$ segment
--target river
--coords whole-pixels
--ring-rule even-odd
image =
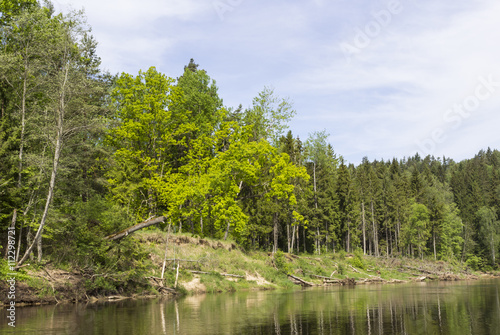
[[[316,288],[291,291],[258,291],[190,296],[178,299],[131,300],[99,304],[78,304],[16,308],[16,328],[9,327],[6,308],[0,310],[0,334],[115,334],[119,335],[168,334],[364,334],[500,334],[500,279],[475,281],[414,283],[409,284],[361,285],[352,288],[338,287]]]

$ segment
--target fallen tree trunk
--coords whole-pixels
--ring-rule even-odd
[[[352,286],[356,285],[356,282],[354,278],[350,278],[346,277],[345,279],[323,279],[323,284],[339,284],[345,286]]]
[[[118,301],[128,299],[130,299],[130,297],[122,296],[110,296],[106,297],[108,301]]]
[[[288,278],[289,277],[298,282],[302,285],[305,286],[315,286],[314,284],[306,281],[298,277],[294,276],[290,274],[288,274]]]
[[[136,231],[152,225],[154,225],[165,221],[167,217],[163,216],[160,216],[162,217],[153,218],[143,222],[130,227],[126,229],[116,233],[105,237],[104,239],[106,240],[110,240],[112,241],[120,239],[129,235]]]
[[[424,269],[414,267],[410,266],[405,266],[405,268],[407,268],[411,270],[418,271],[422,273],[434,275],[438,275],[442,274],[441,272],[437,272],[431,271]]]
[[[369,278],[365,278],[358,281],[357,284],[373,283],[386,282],[386,280],[379,277],[373,277]]]
[[[186,262],[200,262],[200,260],[190,260],[184,259],[172,258],[170,259],[166,259],[166,261],[170,261],[179,262],[179,261]]]
[[[349,266],[353,271],[357,273],[362,273],[360,271],[353,267],[354,266],[349,265]]]
[[[329,277],[313,274],[311,273],[306,273],[311,277],[312,277],[316,278],[329,280],[333,278]]]
[[[147,279],[152,279],[152,283],[150,280],[151,285],[158,289],[160,291],[162,291],[163,290],[173,294],[178,294],[178,293],[175,289],[164,286],[164,281],[167,279],[163,278],[162,278],[151,276],[152,277],[147,277]]]
[[[220,274],[222,276],[230,277],[241,278],[246,278],[245,276],[232,274],[221,273],[217,273]],[[212,274],[214,273],[200,271],[190,270],[186,270],[188,271],[195,274]]]

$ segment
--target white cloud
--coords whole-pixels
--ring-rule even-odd
[[[330,101],[332,106],[341,101],[343,107],[332,107],[332,113],[342,113],[335,117],[345,124],[343,131],[348,132],[358,143],[353,146],[366,148],[366,155],[378,156],[383,152],[393,152],[398,155],[407,155],[416,150],[415,141],[424,138],[437,127],[443,127],[443,113],[456,102],[460,102],[474,91],[479,77],[497,73],[500,80],[499,61],[500,47],[493,42],[499,39],[500,23],[496,18],[500,10],[499,5],[493,2],[482,2],[483,7],[457,12],[450,16],[423,13],[416,17],[413,12],[402,12],[400,17],[394,19],[387,32],[382,31],[349,65],[340,53],[326,65],[320,57],[314,65],[292,74],[283,80],[292,83],[289,88],[296,94],[314,94],[317,100]],[[472,141],[486,143],[490,138],[486,132],[477,131]],[[458,155],[469,147],[448,145],[449,155]],[[500,107],[500,101],[491,97],[491,104],[496,105],[496,112]],[[329,120],[328,113],[318,115],[319,120]],[[339,99],[339,95],[350,95],[353,99]],[[495,113],[495,108],[484,110],[485,114]],[[418,19],[422,16],[427,17],[420,25]],[[367,142],[364,146],[360,143],[360,139]],[[440,8],[439,12],[446,12],[446,8]]]
[[[298,114],[291,129],[303,139],[310,132],[327,128],[336,151],[356,163],[364,156],[387,159],[410,155],[419,149],[415,142],[426,138],[437,128],[445,129],[448,140],[435,147],[435,151],[454,157],[472,156],[477,147],[487,146],[500,147],[499,137],[491,135],[491,124],[497,122],[500,105],[500,92],[481,104],[476,114],[464,120],[459,128],[452,130],[442,117],[446,110],[473,94],[479,78],[493,74],[500,80],[500,22],[500,4],[495,0],[474,0],[465,2],[420,0],[400,0],[402,11],[394,16],[348,64],[339,46],[341,42],[352,42],[358,28],[364,30],[368,22],[375,22],[374,13],[387,9],[392,0],[374,2],[366,0],[308,1],[239,1],[219,0],[233,7],[221,17],[213,7],[214,1],[193,0],[99,1],[74,0],[70,3],[77,9],[84,6],[94,33],[100,44],[98,51],[105,66],[113,72],[123,71],[134,73],[153,65],[172,76],[178,76],[191,57],[217,81],[224,101],[232,107],[241,102],[248,108],[253,96],[266,85],[273,85],[280,96],[288,96],[295,101]],[[466,146],[460,136],[465,132],[469,139]],[[70,2],[59,0],[61,6]]]

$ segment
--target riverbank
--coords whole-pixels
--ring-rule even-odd
[[[135,298],[249,290],[291,289],[303,286],[356,285],[375,283],[404,283],[414,281],[445,280],[445,281],[468,280],[499,276],[498,272],[492,273],[475,272],[463,264],[438,261],[413,259],[401,257],[392,258],[365,256],[359,253],[328,253],[320,255],[302,254],[297,255],[280,252],[275,254],[259,251],[246,251],[231,242],[194,237],[189,234],[171,235],[167,246],[165,233],[158,231],[142,231],[128,238],[135,238],[146,250],[148,257],[145,261],[146,273],[142,278],[129,278],[135,284],[119,287],[108,285],[113,289],[96,291],[97,285],[104,287],[124,274],[101,273],[90,275],[76,269],[63,268],[48,264],[44,266],[28,266],[19,270],[16,274],[16,304],[45,304],[86,301],[105,301]],[[6,281],[2,280],[0,291],[3,304],[7,303],[8,287]],[[167,254],[163,279],[161,274],[166,250]]]

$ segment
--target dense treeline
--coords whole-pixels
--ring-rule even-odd
[[[163,215],[168,219],[160,228],[225,239],[232,238],[245,248],[316,253],[360,250],[366,254],[391,257],[404,256],[462,261],[475,268],[496,265],[500,238],[500,152],[496,150],[481,151],[472,159],[457,163],[448,158],[415,157],[371,162],[366,158],[357,166],[346,163],[327,141],[326,131],[313,133],[304,142],[287,129],[287,122],[296,114],[289,100],[277,97],[271,88],[263,88],[248,109],[225,107],[214,81],[192,59],[177,80],[160,73],[153,67],[137,74],[111,75],[100,70],[95,41],[82,13],[56,14],[50,4],[42,8],[36,1],[2,1],[0,29],[0,214],[2,247],[7,250],[7,227],[14,225],[16,233],[16,260],[21,264],[34,255],[41,261],[43,255],[57,262],[72,263],[84,269],[126,271],[132,276],[145,255],[133,241],[125,239],[119,243],[104,241],[104,236],[151,217]]]

